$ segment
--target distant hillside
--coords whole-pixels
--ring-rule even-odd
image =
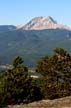
[[[1,33],[0,34],[0,63],[2,64],[6,64],[11,63],[12,59],[17,55],[22,55],[20,56],[24,57],[25,63],[26,64],[31,67],[35,65],[36,61],[41,57],[47,54],[51,54],[54,48],[59,47],[65,48],[67,51],[71,52],[71,32],[67,30],[61,29],[50,29],[46,30],[18,30],[12,31]]]
[[[48,54],[48,55],[52,54],[54,48],[59,47],[61,47],[65,49],[70,53],[71,53],[71,29],[69,27],[62,25],[57,24],[57,23],[53,18],[49,17],[37,17],[32,20],[27,24],[23,26],[18,27],[10,25],[11,26],[4,25],[6,26],[0,26],[0,65],[3,64],[8,64],[12,62],[13,58],[17,55],[19,55],[23,57],[24,59],[25,64],[30,67],[34,67],[39,58],[41,58],[43,56]],[[33,29],[38,29],[36,30],[31,30]]]
[[[11,31],[16,29],[16,26],[10,25],[0,25],[0,32],[6,32]]]

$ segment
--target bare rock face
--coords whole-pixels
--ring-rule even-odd
[[[24,30],[37,30],[50,29],[54,29],[58,28],[63,29],[71,30],[71,28],[69,28],[69,27],[65,25],[59,24],[51,17],[50,16],[48,17],[36,17],[34,18],[29,22],[25,25],[20,27],[21,28]]]

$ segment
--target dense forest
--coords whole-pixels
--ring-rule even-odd
[[[71,96],[71,56],[68,52],[61,48],[58,48],[54,49],[54,52],[52,56],[49,56],[47,55],[43,57],[38,61],[36,65],[35,72],[40,73],[41,75],[41,77],[37,78],[38,79],[31,77],[28,67],[23,64],[24,61],[23,60],[20,56],[15,57],[12,63],[12,67],[11,68],[4,71],[5,72],[0,73],[0,108],[4,108],[3,107],[8,105],[10,104],[14,105],[12,104],[29,103],[35,101],[41,100],[44,99],[54,99],[63,97],[67,96]]]

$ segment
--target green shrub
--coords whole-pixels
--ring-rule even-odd
[[[8,69],[3,75],[3,77],[1,85],[2,86],[4,87],[1,87],[0,92],[1,96],[0,97],[0,104],[3,105],[13,104],[28,103],[33,101],[37,101],[41,99],[41,97],[40,88],[36,86],[36,82],[35,79],[31,78],[29,73],[27,67],[22,64],[23,63],[18,61],[20,60],[23,61],[20,59],[17,61],[20,63],[18,63],[14,61],[15,66],[14,66],[10,69]]]
[[[41,91],[43,95],[43,98],[48,99],[53,99],[62,97],[67,96],[71,96],[71,57],[64,49],[60,48],[57,48],[54,50],[54,54],[50,57],[46,56],[41,59],[37,64],[36,71],[37,72],[43,75],[44,76],[42,80],[41,78],[40,85]]]

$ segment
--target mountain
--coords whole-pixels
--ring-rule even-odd
[[[63,29],[71,30],[71,28],[69,28],[69,27],[65,25],[59,24],[51,17],[50,16],[48,17],[36,17],[34,18],[29,22],[25,25],[21,27],[20,25],[20,27],[21,29],[26,30],[37,30],[50,29],[54,29],[58,28]]]
[[[16,26],[10,25],[0,25],[0,32],[4,32],[11,31],[16,29]]]
[[[51,25],[50,22],[55,25],[60,25],[54,20],[52,19],[54,18],[48,17],[48,21],[45,21],[41,20],[46,18],[38,17],[40,18],[34,18],[36,23],[34,24],[37,24],[37,23],[37,19],[39,19],[39,23],[38,24],[43,24],[42,27],[41,25],[37,30],[33,30],[31,26],[27,31],[24,24],[24,26],[17,27],[17,26],[12,29],[11,30],[9,25],[9,28],[4,30],[4,28],[1,32],[0,30],[0,64],[11,64],[14,57],[18,55],[22,56],[24,58],[24,62],[27,66],[31,67],[35,67],[36,62],[43,56],[46,55],[51,55],[53,53],[53,49],[57,47],[61,47],[65,49],[70,53],[71,53],[71,31],[70,27],[68,27],[63,25],[59,27],[56,26],[56,28],[51,27],[51,28],[44,29],[40,29],[40,27],[43,28],[44,28],[43,26],[45,24],[42,23],[47,22],[49,22],[49,25]],[[30,23],[27,25],[31,24],[31,20]],[[2,27],[4,27],[3,25]],[[47,27],[47,24],[46,25]]]
[[[24,25],[20,25],[16,26],[12,25],[0,25],[0,32],[4,32],[16,30],[22,29],[20,30],[38,30],[51,29],[58,29],[56,28],[62,29],[71,30],[71,28],[67,26],[62,24],[58,24],[52,17],[48,16],[49,17],[36,17],[34,18],[26,24]]]

